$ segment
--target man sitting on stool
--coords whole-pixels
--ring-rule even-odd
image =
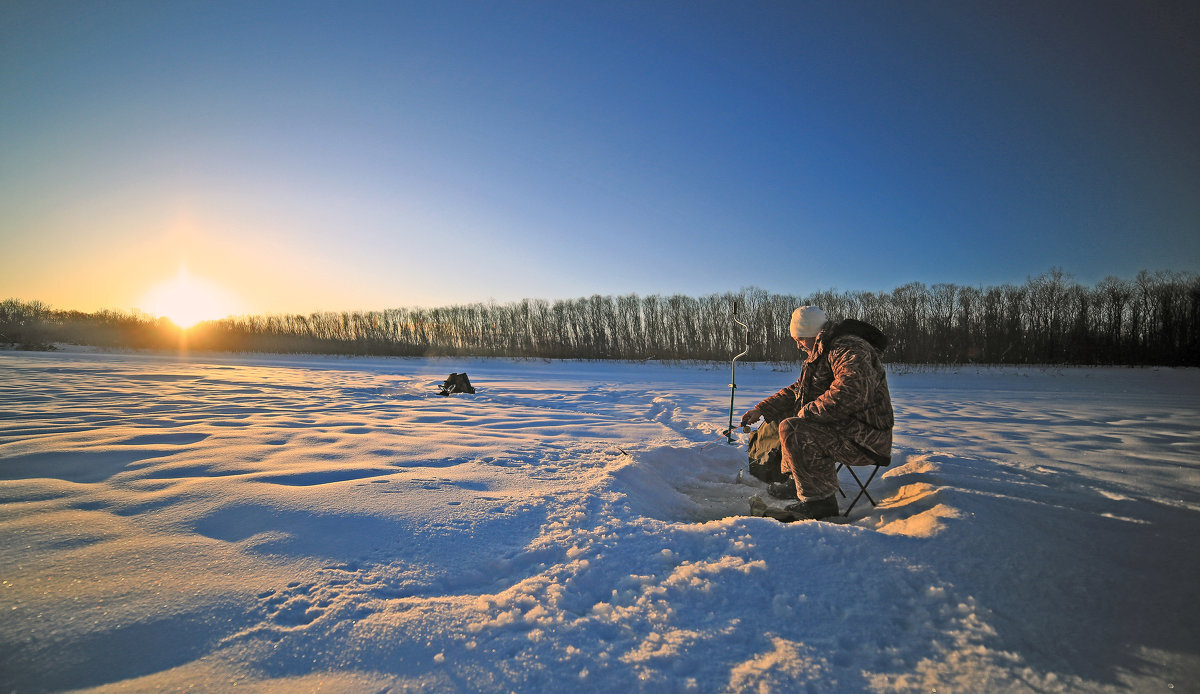
[[[783,472],[791,474],[792,480],[771,484],[768,493],[778,498],[798,500],[785,508],[793,516],[785,520],[820,519],[839,514],[836,494],[839,488],[836,472],[837,462],[853,465],[885,464],[890,461],[894,420],[882,354],[888,339],[871,325],[852,319],[831,323],[819,307],[803,305],[792,313],[790,331],[798,347],[807,354],[799,380],[769,397],[744,414],[740,422],[744,427],[761,419],[779,424]]]

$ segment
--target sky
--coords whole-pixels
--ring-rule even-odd
[[[57,308],[165,311],[152,298],[188,292],[208,298],[208,310],[233,313],[307,312],[630,294],[706,294],[750,287],[801,295],[822,289],[884,291],[911,282],[986,286],[1023,281],[1058,266],[1085,285],[1146,270],[1200,271],[1200,4],[1156,1],[868,2],[80,2],[0,2],[0,299],[42,300]]]

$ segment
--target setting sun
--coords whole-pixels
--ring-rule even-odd
[[[191,276],[185,268],[181,267],[177,276],[151,289],[144,297],[141,306],[144,311],[156,316],[164,316],[180,327],[186,329],[202,321],[220,318],[238,312],[238,301],[230,292],[211,282]]]

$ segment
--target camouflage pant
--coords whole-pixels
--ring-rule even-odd
[[[852,460],[862,455],[851,442],[826,425],[807,422],[800,418],[787,418],[780,423],[779,434],[782,450],[782,469],[790,472],[797,486],[798,495],[802,499],[822,499],[836,494],[839,488],[836,470],[837,460]]]

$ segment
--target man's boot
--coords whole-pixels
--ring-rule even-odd
[[[799,519],[811,519],[818,520],[839,515],[840,511],[835,494],[825,498],[802,501],[786,506],[785,510],[795,515]]]

